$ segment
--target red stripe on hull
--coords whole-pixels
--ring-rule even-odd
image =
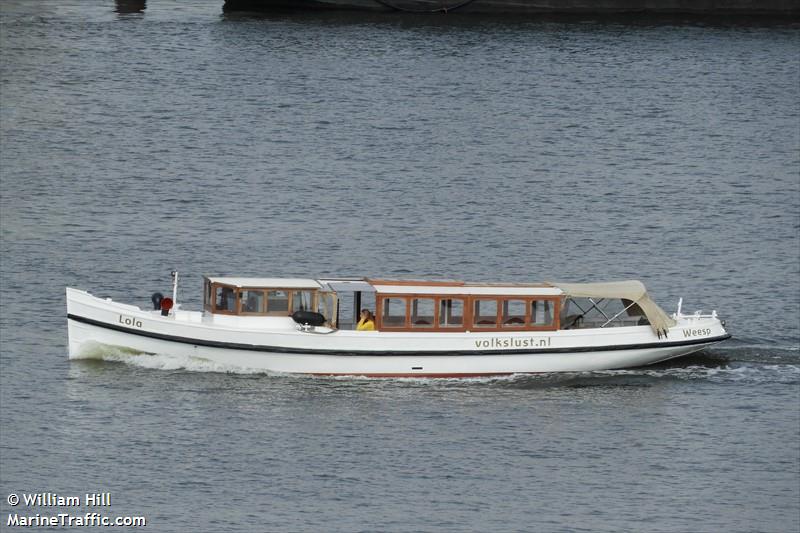
[[[311,375],[318,377],[355,377],[378,378],[470,378],[481,377],[506,376],[516,374],[511,372],[503,372],[501,373],[458,373],[442,374],[438,373],[434,374],[428,373],[397,373],[375,374],[332,373],[311,373]],[[518,374],[538,374],[535,372],[515,373]]]

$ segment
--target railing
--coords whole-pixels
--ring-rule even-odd
[[[718,318],[717,311],[713,309],[710,314],[703,314],[701,309],[692,314],[682,314],[682,298],[679,298],[679,300],[676,312],[672,316],[675,320],[684,319],[684,318],[689,319],[712,318]]]

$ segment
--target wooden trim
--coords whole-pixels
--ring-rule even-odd
[[[560,328],[560,296],[522,296],[518,295],[490,296],[478,295],[416,294],[378,293],[376,297],[376,330],[381,331],[406,332],[435,332],[439,333],[456,332],[513,332],[536,331],[554,331]],[[411,323],[411,307],[413,299],[434,299],[434,323],[432,327],[414,327]],[[446,327],[440,326],[441,300],[461,300],[464,304],[463,323],[461,327]],[[384,300],[391,298],[406,300],[405,325],[395,327],[383,325]],[[503,326],[502,322],[503,312],[503,300],[516,300],[525,302],[525,314],[524,323],[518,326]],[[495,324],[482,327],[474,324],[474,306],[476,301],[494,301],[496,306]],[[538,326],[532,324],[533,317],[531,311],[532,301],[551,301],[553,308],[553,320],[551,324]]]
[[[238,314],[239,308],[239,301],[238,288],[237,286],[214,282],[212,285],[211,299],[212,313],[214,314],[229,315],[234,316]],[[216,294],[218,288],[224,288],[232,290],[234,297],[234,310],[227,310],[217,309]]]
[[[561,297],[557,296],[552,296],[548,297],[537,297],[531,298],[527,305],[529,309],[526,311],[530,314],[531,303],[534,301],[550,301],[553,305],[553,319],[551,323],[552,324],[540,326],[532,324],[534,318],[532,315],[527,319],[526,326],[527,324],[526,330],[531,331],[554,331],[560,329],[560,325]]]
[[[454,294],[409,294],[381,293],[376,295],[376,330],[403,332],[437,332],[441,333],[470,331],[485,332],[554,331],[560,329],[560,318],[561,298],[557,296],[536,296],[508,295],[502,296]],[[206,278],[211,288],[211,301],[206,309],[215,314],[234,316],[292,316],[294,292],[312,291],[312,311],[318,310],[321,291],[317,289],[306,289],[275,287],[238,287],[222,283],[212,282]],[[440,325],[441,300],[461,300],[464,306],[461,327],[446,327]],[[416,327],[411,324],[411,308],[413,299],[422,299],[433,300],[433,324],[429,327]],[[383,325],[383,313],[384,299],[395,298],[405,301],[405,317],[403,326],[393,327]],[[503,326],[502,321],[504,300],[515,300],[524,301],[526,306],[525,323],[519,326]],[[494,301],[496,305],[496,323],[491,326],[480,327],[474,323],[474,305],[476,301]],[[533,301],[551,301],[553,308],[553,322],[548,325],[539,326],[532,324],[533,318],[531,309]],[[242,312],[241,291],[258,291],[263,292],[265,312]],[[287,311],[269,311],[268,291],[283,291],[287,293]],[[231,289],[235,299],[233,311],[217,309],[216,294],[219,288]],[[339,297],[333,292],[336,302]]]
[[[257,312],[247,312],[243,310],[244,308],[242,301],[241,293],[244,291],[252,291],[254,292],[258,289],[244,288],[239,288],[238,290],[239,294],[238,297],[240,301],[239,310],[239,315],[244,316],[258,316],[264,314]],[[262,294],[264,306],[266,307],[266,294]],[[263,289],[261,292],[264,293]]]
[[[293,292],[303,292],[307,291],[312,292],[312,312],[318,309],[318,299],[319,289],[307,288],[263,287],[253,287],[245,286],[241,287],[215,282],[210,282],[207,278],[203,278],[211,285],[211,300],[208,307],[203,308],[214,314],[237,316],[291,316],[293,305]],[[262,292],[264,299],[264,312],[246,312],[242,310],[242,302],[239,294],[244,291]],[[232,289],[235,299],[234,311],[218,309],[216,307],[216,292],[219,287]],[[269,311],[268,291],[283,291],[287,293],[287,311]]]
[[[462,325],[461,327],[443,327],[439,326],[439,308],[441,300],[456,299],[464,301],[466,311],[466,297],[459,295],[413,294],[405,294],[381,293],[376,296],[376,309],[380,309],[380,313],[376,315],[376,330],[380,330],[396,332],[415,332],[419,333],[436,332],[463,332],[467,329]],[[383,301],[390,298],[404,299],[406,303],[405,325],[396,327],[383,325]],[[411,323],[411,313],[412,299],[428,299],[434,301],[434,309],[433,324],[429,327],[414,327]]]
[[[267,295],[266,291],[272,289],[268,289],[259,287],[239,287],[238,289],[239,293],[246,291],[261,292],[263,299],[264,309],[268,309]],[[241,299],[241,294],[239,294],[239,304],[238,315],[243,316],[282,316],[280,315],[271,315],[266,312],[248,312],[244,311]]]
[[[316,312],[317,308],[317,295],[318,289],[295,288],[293,289],[289,289],[288,316],[290,316],[293,314],[294,302],[294,292],[311,292],[311,307],[310,311]]]
[[[410,320],[410,299],[406,298],[406,295],[386,294],[382,294],[380,295],[376,295],[376,301],[375,326],[376,330],[380,330],[385,329],[389,331],[410,331],[408,324]],[[384,300],[395,298],[405,300],[405,314],[404,325],[399,327],[389,326],[384,326],[383,322]]]
[[[481,331],[481,332],[500,329],[499,326],[501,314],[501,303],[500,305],[501,297],[479,295],[470,297],[470,304],[472,319],[470,322],[470,330]],[[495,323],[492,325],[485,324],[481,325],[474,322],[476,318],[475,314],[475,304],[482,301],[494,301],[496,310],[495,313]]]
[[[281,287],[270,287],[268,288],[264,288],[266,300],[266,313],[262,316],[291,316],[292,302],[292,289]],[[268,291],[281,291],[286,292],[287,296],[286,298],[287,306],[286,311],[279,310],[275,311],[270,311],[269,302]]]
[[[500,309],[499,318],[499,330],[506,331],[512,332],[517,331],[527,331],[530,324],[530,311],[532,298],[528,297],[516,297],[514,298],[503,298],[499,305]],[[519,301],[523,302],[524,308],[523,322],[520,324],[505,324],[503,321],[503,317],[502,300],[509,301]]]
[[[424,332],[435,331],[438,327],[438,298],[434,295],[427,296],[417,296],[414,298],[408,300],[409,310],[409,319],[407,322],[408,326],[414,331]],[[429,326],[413,324],[411,322],[411,311],[413,307],[413,300],[433,300],[433,311],[432,322]]]
[[[314,296],[314,308],[315,312],[319,312],[320,301],[326,302],[325,309],[326,313],[323,313],[327,320],[328,324],[334,328],[337,328],[338,312],[339,306],[338,295],[335,291],[329,290],[330,291],[316,290]],[[326,298],[329,294],[331,298],[332,308],[330,309],[330,313],[328,313]]]
[[[375,285],[404,286],[441,286],[445,287],[454,286],[464,286],[466,282],[460,281],[426,281],[404,280],[367,279],[366,281],[370,284]]]
[[[464,296],[459,296],[441,295],[436,298],[438,316],[437,314],[436,331],[449,332],[462,332],[466,331],[468,308],[468,299]],[[462,322],[461,326],[443,326],[440,324],[441,314],[441,302],[445,300],[460,300],[462,303]]]

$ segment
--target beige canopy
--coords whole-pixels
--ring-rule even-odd
[[[636,303],[645,314],[652,328],[659,336],[666,335],[667,330],[676,324],[675,320],[669,317],[649,296],[644,285],[638,280],[597,283],[563,283],[551,282],[552,285],[562,290],[567,296],[589,298],[617,298],[630,300]]]

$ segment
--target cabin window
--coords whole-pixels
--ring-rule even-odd
[[[267,314],[288,314],[289,308],[289,293],[285,290],[267,290]]]
[[[265,313],[265,294],[263,290],[242,290],[239,294],[241,305],[241,313],[247,313],[261,314]]]
[[[236,312],[236,296],[233,288],[221,286],[217,286],[215,294],[215,311],[232,312]]]
[[[439,327],[446,328],[458,328],[463,327],[464,321],[464,301],[461,299],[440,299],[439,316]]]
[[[501,322],[503,327],[524,327],[526,320],[526,300],[507,299],[502,301],[502,320]]]
[[[554,317],[553,306],[553,300],[533,300],[531,303],[531,325],[543,327],[552,325]]]
[[[334,327],[336,327],[335,321],[336,297],[333,293],[329,293],[317,292],[317,312],[323,315],[329,323]]]
[[[432,298],[415,298],[411,300],[411,326],[415,328],[432,328],[434,325],[434,320],[435,300]]]
[[[302,291],[292,291],[292,312],[301,311],[309,311],[313,310],[313,291],[304,290]]]
[[[497,327],[497,310],[498,312],[497,300],[493,299],[491,300],[479,299],[474,301],[473,323],[475,327],[482,328],[492,328]]]
[[[381,320],[382,327],[396,328],[399,327],[405,327],[406,323],[406,308],[407,300],[404,298],[384,298],[382,307]]]

